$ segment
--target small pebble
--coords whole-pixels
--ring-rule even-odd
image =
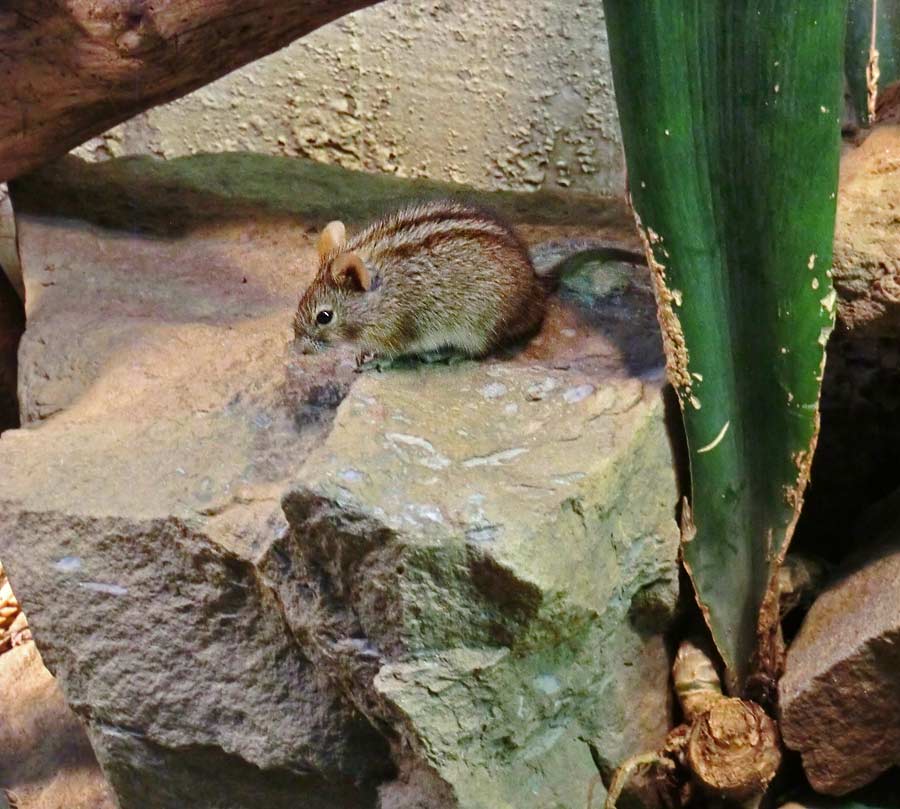
[[[554,390],[558,385],[557,380],[551,377],[546,377],[545,379],[529,386],[526,392],[527,399],[531,401],[539,401],[545,398],[546,395]]]
[[[584,400],[594,392],[594,386],[589,384],[585,384],[566,390],[563,397],[567,404],[573,404]]]
[[[509,391],[505,384],[499,382],[495,382],[484,386],[480,390],[480,392],[485,399],[492,400],[503,396]]]

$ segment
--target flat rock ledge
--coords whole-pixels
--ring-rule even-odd
[[[859,532],[860,545],[869,549],[847,562],[830,587],[816,599],[788,653],[785,674],[780,683],[781,728],[786,745],[801,753],[805,773],[817,792],[840,796],[870,783],[889,768],[900,765],[900,517],[900,492],[871,509]]]
[[[67,159],[13,187],[28,312],[19,360],[23,425],[0,438],[0,554],[44,658],[80,719],[122,809],[267,807],[419,809],[584,806],[592,776],[630,754],[659,746],[669,722],[667,631],[677,604],[677,487],[665,423],[662,362],[649,279],[635,267],[606,265],[571,274],[541,333],[525,346],[485,361],[404,365],[356,375],[349,355],[295,356],[289,346],[291,312],[315,265],[310,239],[323,220],[342,215],[352,221],[402,199],[460,190],[342,173],[293,160],[232,155],[172,161],[126,160],[91,166]],[[488,200],[519,222],[528,240],[578,234],[632,238],[620,205],[558,197],[498,195]]]

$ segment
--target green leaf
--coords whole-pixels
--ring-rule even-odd
[[[684,559],[712,634],[726,665],[732,690],[745,680],[756,645],[762,605],[798,517],[818,428],[818,404],[825,343],[833,325],[835,301],[830,272],[839,160],[845,0],[605,0],[607,26],[633,206],[651,253],[670,378],[679,394],[689,448],[692,483],[691,511],[683,522]],[[765,637],[773,630],[773,599],[769,598],[761,620]]]
[[[871,125],[878,92],[900,79],[900,0],[849,0],[845,58],[847,81],[852,102],[860,121]],[[872,51],[873,37],[876,53]],[[875,73],[868,73],[874,67]],[[873,29],[873,15],[875,24]]]

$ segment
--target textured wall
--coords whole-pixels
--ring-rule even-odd
[[[80,148],[95,157],[148,152],[169,157],[195,152],[247,149],[277,154],[302,155],[352,168],[460,181],[484,188],[534,189],[545,185],[599,192],[620,192],[624,175],[602,8],[598,0],[555,0],[548,2],[453,0],[390,0],[339,20],[274,55],[250,65],[174,103],[153,109]]]

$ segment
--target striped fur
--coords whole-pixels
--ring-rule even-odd
[[[535,273],[524,244],[510,227],[483,210],[454,201],[439,201],[408,207],[377,221],[322,257],[318,274],[300,301],[294,329],[305,350],[316,351],[338,342],[352,342],[362,351],[387,356],[414,354],[443,349],[477,357],[537,330],[543,317],[547,290]],[[347,280],[333,278],[334,260],[346,253],[356,253],[371,276],[371,286],[366,292]],[[324,308],[334,314],[328,325],[318,325],[315,315]]]

